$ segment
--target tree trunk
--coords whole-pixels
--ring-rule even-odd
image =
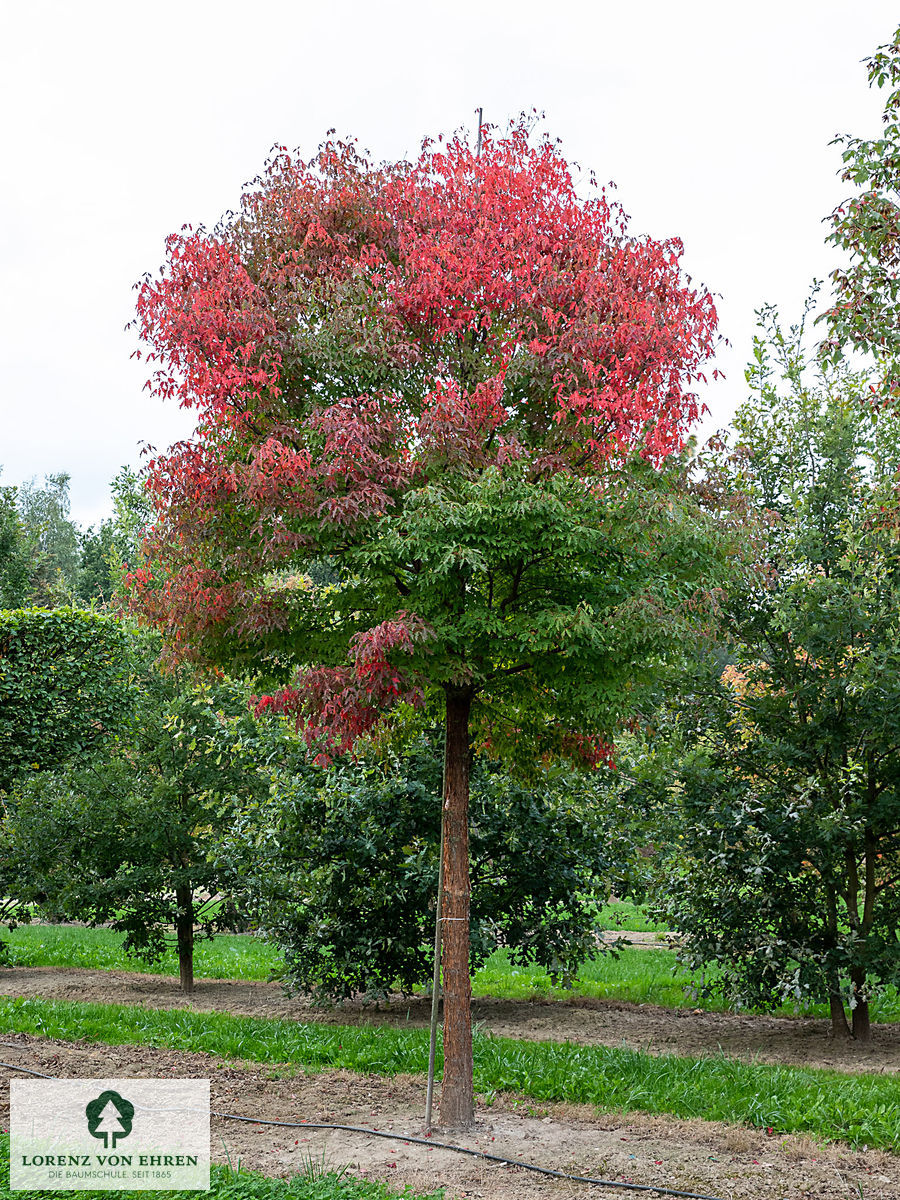
[[[469,719],[472,700],[472,691],[447,687],[446,694],[445,752],[443,807],[445,834],[443,867],[442,942],[444,1024],[443,1029],[444,1064],[440,1111],[441,1125],[454,1129],[469,1129],[474,1121],[474,1103],[471,1010],[471,984],[469,970],[469,916],[470,898],[468,846],[469,758]]]
[[[852,1035],[855,1040],[865,1043],[870,1042],[871,1034],[869,1004],[868,1000],[860,998],[860,994],[864,988],[865,982],[864,974],[851,974],[856,1003],[852,1011]]]
[[[179,886],[175,890],[177,908],[176,929],[181,988],[183,994],[190,995],[193,991],[193,949],[194,915],[192,892],[190,886]]]
[[[869,1005],[868,1000],[858,1000],[857,1004],[853,1011],[852,1018],[852,1037],[858,1041],[865,1043],[870,1042],[871,1036]]]
[[[871,826],[867,825],[864,832],[865,855],[864,860],[864,897],[863,912],[860,930],[863,940],[867,942],[873,926],[877,892],[876,875],[876,865],[879,857],[877,839]],[[871,1038],[869,1002],[860,998],[865,986],[865,971],[861,970],[852,977],[857,1003],[852,1016],[852,1026],[853,1038],[867,1044]],[[868,801],[870,814],[876,810],[878,790],[874,764],[870,752],[869,760]]]
[[[842,998],[839,994],[830,994],[829,999],[832,1034],[835,1039],[850,1039],[851,1031],[847,1020]]]

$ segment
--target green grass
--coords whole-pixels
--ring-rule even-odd
[[[703,997],[698,995],[699,975],[678,967],[674,951],[625,948],[616,957],[605,952],[584,964],[571,988],[554,987],[550,978],[538,965],[517,966],[510,963],[507,951],[497,951],[473,978],[473,992],[478,995],[510,999],[542,998],[564,1000],[574,995],[617,1000],[675,1008],[698,1008],[705,1011],[733,1011],[735,1006],[719,996]],[[900,1022],[900,991],[889,985],[871,1002],[871,1019],[876,1022]],[[822,1004],[782,1005],[772,1010],[774,1015],[828,1018],[828,1008]],[[706,981],[715,978],[715,967],[706,971]]]
[[[603,906],[598,917],[603,927],[613,931],[624,931],[665,933],[668,929],[668,925],[653,920],[648,916],[645,908],[627,900],[617,900]]]
[[[523,1041],[475,1034],[475,1081],[488,1103],[498,1091],[512,1091],[536,1100],[587,1103],[606,1111],[640,1111],[772,1127],[780,1133],[801,1132],[822,1138],[900,1151],[900,1078],[882,1075],[847,1075],[829,1071],[741,1062],[721,1056],[692,1059],[667,1055],[653,1056],[623,1048]],[[133,1044],[209,1053],[227,1062],[243,1059],[277,1065],[279,1070],[341,1068],[373,1074],[424,1073],[427,1065],[427,1030],[325,1025],[176,1010],[0,998],[0,1023],[9,1031],[113,1045]]]
[[[87,928],[82,926],[37,924],[20,926],[3,936],[9,945],[11,965],[79,967],[178,975],[178,963],[174,943],[161,961],[149,964],[122,951],[123,935],[106,928]],[[197,977],[263,980],[283,961],[277,949],[254,935],[217,935],[211,939],[198,940],[195,944],[195,973]]]
[[[675,957],[672,951],[625,948],[617,956],[607,953],[598,956],[583,965],[570,989],[555,985],[542,968],[532,964],[521,966],[511,963],[509,953],[504,950],[496,951],[473,977],[473,990],[476,995],[493,996],[506,999],[526,999],[541,998],[564,999],[574,995],[658,1004],[673,1007],[696,1007],[691,977],[684,973],[673,974]]]
[[[204,1194],[215,1200],[392,1200],[400,1196],[413,1200],[439,1200],[443,1192],[424,1197],[406,1190],[399,1192],[380,1183],[354,1179],[340,1172],[321,1168],[321,1164],[313,1160],[307,1163],[307,1169],[288,1179],[274,1179],[261,1174],[227,1166],[211,1166],[210,1191]],[[9,1185],[9,1136],[0,1136],[0,1200],[109,1200],[110,1191],[11,1191]],[[198,1191],[143,1190],[138,1193],[145,1200],[197,1200]]]

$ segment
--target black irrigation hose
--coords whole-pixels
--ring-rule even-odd
[[[686,1200],[724,1200],[720,1197],[716,1197],[658,1186],[615,1181],[575,1175],[453,1144],[412,1136],[348,1125],[312,1122],[289,1122],[243,1116],[211,1110],[211,1115],[224,1119],[273,1127],[303,1129],[337,1130],[457,1152],[506,1166],[516,1167],[554,1178],[625,1190],[686,1198]],[[31,1074],[46,1079],[56,1079],[61,1078],[0,1061],[0,1067]]]
[[[253,1118],[218,1112],[212,1112],[214,1116],[250,1123],[292,1128],[307,1128],[345,1131],[411,1143],[453,1151],[509,1166],[517,1167],[555,1178],[634,1191],[650,1192],[663,1195],[689,1198],[693,1200],[722,1200],[721,1196],[715,1197],[661,1187],[578,1176],[495,1155],[482,1151],[429,1139],[376,1130],[365,1127],[309,1122],[282,1122]]]
[[[30,1074],[44,1079],[55,1080],[59,1079],[60,1077],[50,1075],[23,1067],[5,1063],[0,1063],[0,1067],[7,1067],[13,1070]]]

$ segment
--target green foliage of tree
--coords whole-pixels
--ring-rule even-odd
[[[13,487],[0,487],[0,608],[18,608],[26,603],[29,590],[31,559],[31,548],[17,508],[17,489]]]
[[[142,474],[126,465],[121,468],[110,485],[113,504],[113,515],[80,535],[81,555],[78,579],[78,595],[85,601],[97,600],[108,602],[121,592],[127,570],[135,569],[145,563],[141,546],[144,531],[152,522],[152,512]]]
[[[249,912],[285,954],[288,984],[302,991],[338,999],[361,993],[379,997],[398,986],[407,993],[431,980],[435,889],[440,839],[441,751],[439,738],[421,738],[403,753],[369,754],[357,761],[341,759],[330,770],[296,758],[292,767],[276,774],[271,793],[259,808],[243,806],[222,850],[242,912]],[[470,964],[475,970],[497,946],[509,946],[514,962],[538,962],[555,976],[571,975],[596,948],[596,903],[613,869],[595,787],[570,770],[546,773],[532,786],[515,780],[497,764],[476,758],[471,775],[471,885]]]
[[[118,620],[100,614],[63,607],[8,610],[0,612],[0,794],[10,789],[16,777],[84,760],[128,723],[133,703],[131,688],[134,670],[128,633]]]
[[[835,1032],[848,1033],[845,1005],[852,1010],[852,1033],[863,1041],[869,1037],[868,998],[879,983],[900,982],[900,590],[900,503],[896,475],[900,457],[900,414],[868,403],[868,380],[845,371],[808,372],[800,325],[784,335],[772,310],[765,310],[749,379],[758,394],[736,414],[736,451],[719,466],[728,485],[744,492],[758,515],[762,571],[754,587],[730,592],[725,608],[731,635],[731,666],[709,657],[703,665],[705,681],[680,708],[670,741],[679,765],[668,796],[680,806],[682,839],[668,886],[667,916],[684,935],[692,965],[715,959],[723,970],[720,983],[751,1005],[769,1006],[795,997],[830,1002]]]
[[[141,473],[124,465],[110,484],[114,515],[83,531],[70,517],[69,476],[66,472],[47,476],[41,486],[34,480],[18,488],[0,488],[0,607],[13,608],[32,605],[50,607],[82,603],[103,605],[111,600],[122,584],[125,572],[142,564],[141,537],[152,520]]]
[[[115,523],[111,520],[102,520],[100,524],[79,532],[80,561],[77,576],[77,595],[80,600],[87,602],[96,601],[102,603],[108,600],[113,592],[114,577],[110,562],[115,542]]]
[[[68,603],[77,596],[81,553],[77,526],[70,518],[69,473],[47,474],[42,486],[33,480],[18,487],[18,511],[27,537],[32,546],[30,601],[35,605],[45,606]]]
[[[141,540],[145,529],[151,522],[151,507],[144,488],[141,474],[126,465],[120,469],[110,486],[114,509],[113,516],[78,534],[80,553],[76,592],[79,598],[85,602],[97,601],[104,603],[112,600],[121,588],[126,571],[142,564]]]
[[[126,568],[134,570],[143,562],[142,546],[145,533],[154,520],[152,503],[146,490],[144,473],[125,465],[119,471],[111,483],[114,534],[110,562],[117,583],[121,581],[121,573]]]
[[[233,798],[248,802],[266,783],[256,764],[255,727],[242,690],[233,685],[200,686],[144,668],[133,723],[114,750],[74,769],[46,772],[20,783],[9,796],[0,842],[3,887],[21,901],[38,904],[50,913],[95,924],[108,923],[125,934],[125,949],[153,962],[164,952],[166,935],[175,927],[183,991],[193,990],[193,944],[196,933],[209,934],[233,919],[233,911],[219,889],[219,872],[211,857],[213,843],[231,816]]]
[[[838,360],[847,347],[872,355],[882,364],[886,383],[896,397],[900,391],[900,191],[900,26],[891,41],[880,47],[866,62],[869,86],[887,89],[880,136],[872,138],[843,135],[834,140],[842,149],[841,181],[853,185],[855,192],[840,204],[831,216],[832,231],[828,240],[845,255],[845,263],[833,272],[836,299],[827,316],[831,336],[824,346],[825,353]]]

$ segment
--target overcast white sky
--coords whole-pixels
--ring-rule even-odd
[[[135,338],[123,328],[133,312],[133,282],[161,263],[165,235],[186,223],[212,223],[236,202],[276,141],[311,154],[329,127],[354,135],[379,159],[414,154],[421,138],[471,124],[478,104],[495,123],[536,106],[570,157],[615,183],[635,232],[683,238],[686,270],[720,295],[720,330],[733,344],[718,357],[728,377],[705,391],[713,427],[726,423],[741,398],[756,306],[771,300],[796,317],[812,276],[825,277],[834,264],[822,220],[843,196],[837,149],[827,144],[837,132],[876,133],[881,109],[879,94],[868,91],[861,59],[892,36],[900,10],[883,0],[766,0],[730,5],[719,0],[592,1],[462,0],[446,3],[279,0],[156,0],[151,4],[89,0],[4,0],[0,55],[2,214],[0,225],[0,457],[3,484],[69,470],[74,516],[86,525],[108,513],[108,483],[122,463],[137,464],[140,443],[162,447],[190,431],[188,416],[141,391],[147,368],[130,360]]]

